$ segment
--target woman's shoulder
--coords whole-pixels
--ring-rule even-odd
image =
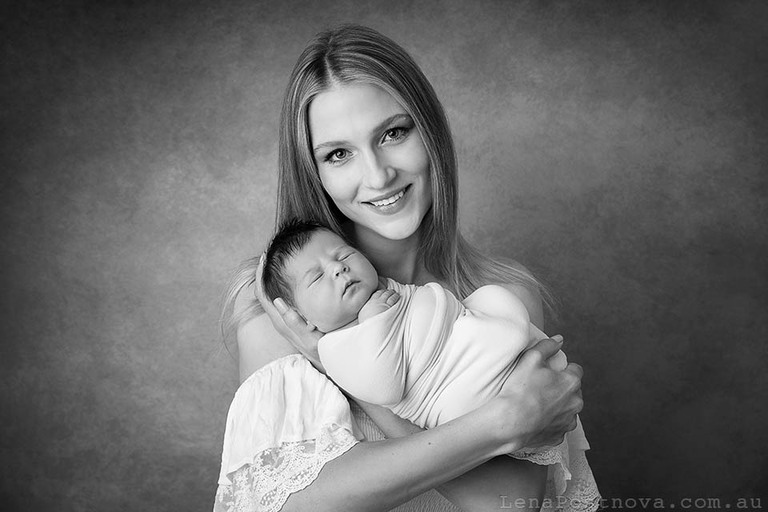
[[[296,349],[276,331],[267,315],[263,313],[243,321],[237,329],[237,337],[240,380],[242,381],[254,372],[275,360],[287,355],[299,353]]]
[[[268,364],[284,356],[299,353],[296,349],[277,332],[267,314],[252,307],[253,291],[251,286],[242,289],[235,302],[235,314],[241,317],[236,333],[238,351],[240,382],[244,381],[247,377]]]

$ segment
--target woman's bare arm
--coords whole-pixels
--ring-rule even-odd
[[[237,331],[239,376],[241,383],[258,369],[279,358],[287,355],[300,353],[291,344],[277,332],[266,313],[242,322]]]
[[[503,455],[492,459],[469,471],[437,487],[437,491],[459,508],[468,512],[498,511],[502,501],[503,494],[507,503],[519,498],[524,498],[527,503],[541,503],[546,482],[547,468]],[[382,406],[356,401],[359,405],[379,427],[387,438],[397,438],[423,431],[422,428],[396,415],[390,410]],[[536,506],[517,508],[522,511],[537,510]]]
[[[405,502],[428,490],[444,484],[492,458],[498,451],[498,441],[489,433],[495,414],[491,407],[476,414],[462,417],[431,430],[415,433],[401,438],[382,441],[360,443],[347,452],[326,465],[312,484],[289,498],[283,510],[375,511],[387,510]],[[500,503],[497,498],[496,509]]]
[[[528,480],[526,471],[515,473],[522,466],[506,460],[501,464],[495,460],[486,468],[484,463],[500,455],[539,443],[554,444],[570,426],[570,420],[580,407],[578,403],[572,404],[554,420],[553,407],[545,408],[551,399],[533,395],[535,388],[530,395],[517,393],[492,401],[472,413],[430,430],[384,441],[360,443],[325,466],[315,481],[305,489],[291,495],[283,510],[359,510],[386,510],[405,502],[424,491],[437,487],[459,506],[470,506],[469,510],[483,510],[477,501],[489,499],[481,480],[504,470],[510,478],[509,492],[505,492],[510,498],[539,496],[537,479]],[[250,326],[239,329],[238,346],[250,345],[241,358],[240,365],[246,378],[267,357],[251,358],[252,354],[283,353],[288,348],[270,348],[262,345],[280,336],[263,315],[249,321]],[[540,394],[565,397],[574,388],[575,382],[568,383],[543,365],[527,365],[543,374],[537,379],[551,382],[537,388]],[[494,495],[490,499],[498,509],[500,498]],[[541,350],[557,351],[559,344]],[[577,371],[571,380],[578,381]],[[546,422],[550,429],[542,427]]]

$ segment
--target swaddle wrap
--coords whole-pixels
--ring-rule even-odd
[[[460,303],[452,293],[438,284],[430,283],[424,286],[404,285],[388,279],[388,288],[397,291],[402,298],[391,308],[357,325],[326,334],[319,342],[318,351],[328,376],[351,395],[368,402],[386,406],[399,415],[422,427],[431,428],[472,410],[497,394],[512,371],[519,355],[532,343],[546,336],[531,324],[525,306],[512,293],[500,286],[484,286]]]
[[[326,334],[319,342],[318,351],[328,376],[339,386],[358,399],[388,407],[396,414],[424,428],[432,428],[475,409],[498,394],[514,368],[518,358],[527,348],[547,336],[531,323],[525,305],[513,294],[501,286],[483,286],[460,303],[450,291],[433,282],[423,286],[403,285],[388,279],[387,287],[398,292],[402,298],[391,308],[356,325]],[[584,452],[590,448],[578,417],[577,426],[558,446],[541,449],[524,449],[508,455],[550,467],[546,496],[562,510],[595,510],[600,497]],[[563,370],[568,362],[561,350],[549,360],[550,367]]]

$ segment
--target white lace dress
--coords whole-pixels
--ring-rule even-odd
[[[350,410],[350,404],[337,388],[301,355],[289,355],[274,361],[260,369],[243,382],[234,397],[228,414],[223,446],[221,467],[213,512],[275,512],[280,510],[290,494],[305,488],[315,480],[326,463],[342,454],[362,440],[379,440],[385,438],[372,421],[355,404]],[[571,467],[580,466],[580,478],[567,481],[567,489],[554,489],[553,478],[549,479],[547,494],[542,510],[557,509],[596,510],[600,497],[585,458],[581,450],[570,461]],[[456,508],[435,491],[429,491],[394,509],[398,512],[459,512]],[[550,474],[560,470],[552,465]]]

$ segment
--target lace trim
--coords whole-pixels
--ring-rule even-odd
[[[305,488],[315,480],[325,464],[348,450],[359,441],[346,429],[335,424],[322,429],[319,439],[285,443],[263,451],[255,457],[253,462],[238,469],[229,476],[232,485],[218,485],[214,505],[214,512],[276,512],[280,510],[289,496],[293,493]]]
[[[584,451],[572,452],[569,463],[570,471],[574,476],[567,481],[567,485],[564,492],[556,492],[556,481],[563,478],[561,465],[550,466],[544,501],[540,512],[594,512],[600,507],[601,496]]]
[[[532,451],[523,451],[515,452],[509,455],[515,458],[529,461],[539,465],[551,465],[559,463],[563,463],[563,458],[560,452],[555,449],[548,449],[540,452]]]

